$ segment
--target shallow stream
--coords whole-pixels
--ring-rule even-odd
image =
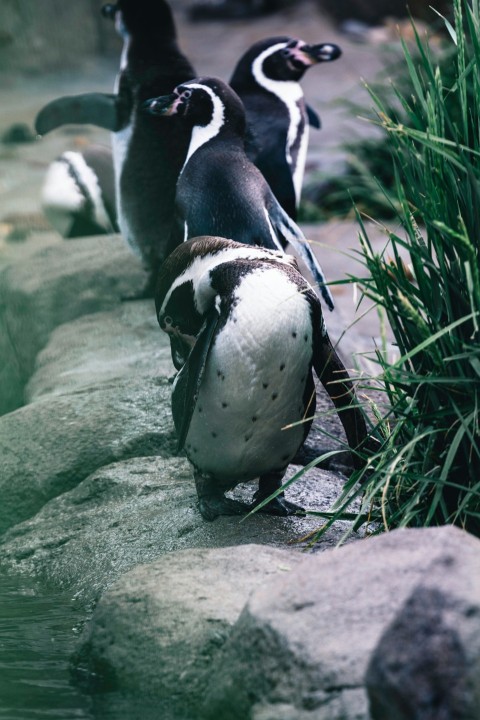
[[[78,644],[80,634],[90,613],[74,599],[72,591],[51,588],[30,578],[5,575],[0,572],[0,720],[195,720],[191,716],[173,708],[168,698],[130,696],[115,692],[87,694],[81,691],[72,678],[70,659]]]
[[[71,681],[69,665],[69,659],[77,641],[85,616],[85,611],[76,609],[70,593],[64,591],[52,590],[28,578],[0,575],[0,720],[7,720],[59,720],[89,720],[94,717],[91,713],[91,698],[83,694]]]

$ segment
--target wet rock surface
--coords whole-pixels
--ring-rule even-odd
[[[242,521],[237,517],[221,517],[208,524],[199,514],[190,465],[184,457],[158,457],[139,457],[108,465],[93,473],[72,489],[47,502],[32,518],[16,525],[2,537],[0,547],[3,567],[13,571],[39,575],[51,582],[70,587],[75,594],[85,602],[96,600],[108,585],[137,564],[152,561],[165,554],[186,548],[236,546],[251,542],[292,549],[299,555],[305,544],[300,541],[320,526],[318,518],[278,518],[258,513]],[[327,471],[313,470],[286,492],[289,499],[310,509],[327,510],[341,490],[341,482],[338,475]],[[340,524],[325,537],[323,548],[333,547],[349,526],[345,523]],[[250,502],[254,488],[246,484],[235,489],[234,497]],[[290,475],[301,468],[292,465]]]
[[[215,663],[203,707],[204,717],[234,720],[249,717],[273,717],[278,703],[286,707],[285,717],[308,717],[317,720],[370,717],[364,683],[369,659],[374,651],[369,677],[370,698],[374,695],[375,679],[386,674],[382,705],[377,703],[374,718],[384,720],[398,717],[473,718],[472,708],[478,708],[478,679],[480,615],[480,591],[478,575],[480,541],[457,529],[447,527],[415,530],[398,530],[376,538],[370,538],[330,552],[308,557],[287,575],[269,580],[253,593]],[[389,670],[383,668],[386,661],[403,691],[403,698],[392,704],[388,692],[395,693],[395,682],[387,689]],[[458,681],[452,686],[442,684],[441,668],[451,660],[463,659],[459,667],[451,666],[449,676]],[[441,712],[440,694],[447,708],[446,697],[456,693],[455,711]],[[402,643],[409,637],[412,644],[407,657],[402,657]],[[427,692],[423,681],[431,674],[437,678]],[[427,697],[431,708],[439,713],[421,714]],[[403,685],[400,676],[402,670],[410,674],[410,682]],[[391,706],[397,713],[401,707],[410,707],[410,713],[390,714]],[[394,631],[403,624],[410,632],[405,636]],[[435,605],[420,602],[432,597],[434,591],[437,598]],[[384,630],[391,622],[394,628],[381,639]],[[444,621],[437,626],[435,619],[441,611]],[[426,643],[418,650],[414,647],[421,639]],[[414,633],[419,624],[423,624],[423,633]],[[421,669],[414,657],[422,658]],[[441,632],[448,625],[451,634]],[[410,617],[412,604],[417,612]],[[469,674],[465,667],[468,656]]]
[[[119,237],[95,237],[55,244],[34,253],[32,257],[10,265],[3,269],[0,278],[0,406],[0,415],[13,410],[23,404],[24,387],[32,374],[37,354],[46,344],[53,329],[79,316],[117,307],[121,297],[141,285],[143,276],[139,263],[126,249]]]

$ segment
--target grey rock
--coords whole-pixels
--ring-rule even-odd
[[[252,706],[251,715],[251,720],[332,720],[336,718],[343,720],[365,720],[365,701],[363,689],[343,689],[342,691],[324,692],[313,693],[304,700],[305,708],[301,709],[292,704],[282,703],[259,703]]]
[[[37,358],[34,373],[27,386],[25,392],[27,402],[54,395],[64,395],[85,386],[120,379],[134,378],[142,375],[171,376],[175,371],[171,358],[170,347],[167,335],[160,330],[156,318],[153,300],[120,303],[114,310],[85,316],[63,325],[54,330],[47,345]]]
[[[72,488],[97,469],[120,459],[146,455],[172,455],[176,444],[170,410],[170,386],[166,379],[145,376],[132,379],[126,378],[84,387],[69,395],[47,398],[23,407],[0,418],[0,454],[2,461],[0,480],[0,532],[33,515],[50,499]]]
[[[36,356],[46,344],[52,330],[58,326],[83,315],[115,308],[122,296],[127,295],[142,285],[143,275],[138,260],[132,256],[118,236],[104,236],[70,241],[54,245],[32,255],[22,263],[17,263],[4,269],[0,276],[0,414],[6,413],[19,407],[23,402],[23,390],[32,373]]]
[[[321,520],[315,517],[296,517],[280,518],[257,513],[242,521],[236,517],[220,517],[211,523],[205,522],[198,511],[196,494],[190,465],[184,457],[138,457],[105,466],[83,480],[74,488],[51,500],[30,519],[11,528],[0,540],[0,566],[11,571],[40,575],[56,586],[70,587],[77,600],[87,603],[96,599],[107,586],[138,563],[150,562],[167,553],[187,548],[234,546],[253,542],[277,546],[303,548],[302,538],[318,528]],[[311,469],[286,491],[290,499],[311,509],[327,509],[341,490],[342,480],[332,473]],[[334,545],[348,528],[348,523],[338,523],[324,538],[321,547],[325,549]],[[256,487],[254,483],[236,487],[235,497],[249,502]],[[298,468],[292,466],[288,472],[291,477]]]
[[[443,566],[426,578],[426,582],[415,589],[381,638],[371,658],[366,675],[372,718],[376,720],[480,720],[480,554],[444,557]]]
[[[256,545],[247,545],[213,550],[196,549],[168,554],[154,563],[136,568],[121,578],[100,600],[85,638],[85,643],[77,658],[77,665],[97,680],[97,689],[120,689],[124,692],[140,692],[145,696],[155,696],[168,704],[171,713],[160,717],[198,717],[198,706],[211,675],[211,662],[223,645],[251,592],[269,579],[288,574],[301,558],[297,552]]]
[[[272,713],[277,704],[291,705],[300,713],[310,712],[311,720],[368,720],[369,714],[364,679],[370,656],[385,629],[414,589],[430,574],[448,568],[448,585],[463,587],[465,574],[478,567],[480,541],[453,527],[399,530],[380,536],[363,540],[333,551],[307,558],[287,576],[267,582],[253,594],[212,668],[212,680],[207,689],[204,707],[205,718],[228,720],[245,720],[255,717],[254,708],[271,706]]]

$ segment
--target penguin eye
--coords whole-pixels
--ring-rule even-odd
[[[182,96],[184,99],[188,99],[191,97],[192,93],[192,91],[190,90],[185,90],[184,92],[183,90]]]
[[[171,316],[167,315],[160,318],[159,323],[162,330],[166,330],[172,327],[173,323],[173,320]]]
[[[281,52],[282,56],[287,57],[291,56],[290,55],[290,52],[287,46],[286,48],[282,49]]]

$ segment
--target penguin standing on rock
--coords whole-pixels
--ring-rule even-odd
[[[174,363],[179,370],[173,385],[172,412],[181,450],[184,446],[193,468],[201,515],[208,521],[222,514],[236,515],[247,512],[281,487],[283,475],[308,433],[315,408],[314,368],[339,413],[357,467],[362,465],[361,456],[356,452],[365,441],[367,433],[364,417],[357,404],[353,387],[346,370],[331,344],[324,324],[319,300],[297,269],[294,258],[278,252],[245,245],[217,237],[200,237],[178,246],[165,261],[160,271],[155,300],[160,327],[169,335]],[[225,497],[224,493],[238,484],[259,479],[259,487],[251,506]],[[282,493],[262,510],[277,515],[290,515],[303,509],[287,501]]]
[[[256,42],[239,60],[230,81],[230,85],[240,97],[245,107],[249,132],[247,147],[247,154],[263,174],[281,205],[291,218],[296,219],[301,193],[309,136],[309,123],[318,129],[320,125],[319,117],[305,102],[302,88],[299,83],[307,69],[319,63],[332,61],[341,56],[341,50],[337,45],[329,43],[310,45],[301,40],[288,37],[274,37]]]
[[[120,67],[114,94],[92,93],[55,100],[44,107],[37,117],[36,126],[38,134],[44,134],[66,123],[89,123],[111,130],[114,134],[112,139],[118,222],[122,234],[135,252],[140,255],[149,274],[149,279],[142,295],[151,297],[158,267],[171,249],[168,244],[174,212],[175,189],[178,175],[185,161],[190,135],[188,128],[161,120],[155,120],[140,110],[144,101],[152,96],[171,92],[175,86],[195,76],[192,66],[177,46],[175,25],[169,4],[164,0],[119,0],[103,7],[103,15],[113,20],[124,41]]]
[[[172,122],[190,128],[191,136],[186,159],[177,183],[176,205],[177,219],[172,245],[176,246],[183,240],[202,235],[212,235],[230,238],[243,243],[283,251],[289,242],[308,267],[329,308],[334,309],[333,299],[325,283],[325,277],[301,230],[289,217],[279,204],[258,168],[249,161],[244,150],[246,123],[244,107],[237,95],[226,83],[214,78],[201,78],[178,85],[171,95],[154,98],[145,103],[145,111],[161,119],[166,118]]]

